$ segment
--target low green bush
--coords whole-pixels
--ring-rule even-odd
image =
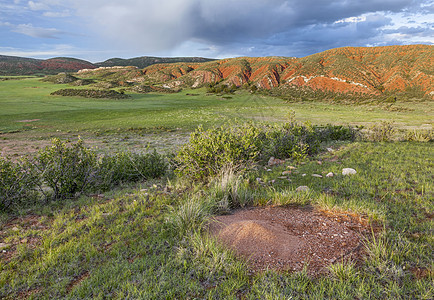
[[[247,170],[260,161],[266,162],[271,156],[282,159],[290,158],[295,159],[302,159],[319,151],[321,142],[336,140],[355,140],[357,130],[348,127],[328,125],[324,126],[298,125],[294,121],[279,125],[255,125],[251,123],[240,124],[229,124],[216,128],[205,130],[200,126],[191,136],[189,142],[180,149],[175,158],[176,168],[175,173],[196,180],[207,180],[219,174],[223,168],[231,167],[235,173]]]
[[[75,143],[68,144],[58,139],[52,139],[52,145],[40,150],[34,160],[34,167],[43,184],[47,185],[51,189],[53,199],[73,198],[77,193],[81,193],[90,190],[95,182],[95,175],[98,169],[98,162],[96,154],[94,151],[85,147],[82,140]]]
[[[392,140],[396,131],[396,129],[392,122],[382,121],[383,122],[373,124],[373,125],[369,127],[369,130],[367,135],[367,139],[371,141],[379,142],[390,141]]]
[[[27,162],[25,161],[17,163],[14,163],[0,156],[0,211],[4,211],[10,209],[12,206],[21,204],[23,201],[33,198],[32,195],[38,180],[34,173],[27,167]]]
[[[177,165],[176,173],[191,178],[200,180],[215,176],[226,166],[232,166],[235,172],[246,170],[259,159],[263,142],[266,137],[265,133],[259,128],[250,123],[247,123],[240,126],[231,125],[205,130],[200,126],[191,136],[189,143],[183,146],[176,156],[175,161]]]
[[[164,156],[158,153],[155,150],[150,153],[140,154],[128,152],[120,152],[111,156],[104,156],[101,160],[99,169],[99,186],[105,189],[123,182],[135,182],[148,179],[161,177],[166,173],[168,165],[164,158]]]

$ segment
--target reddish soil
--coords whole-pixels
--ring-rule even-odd
[[[237,210],[233,214],[214,217],[210,225],[210,233],[234,250],[236,254],[247,259],[252,271],[261,271],[267,269],[273,269],[289,271],[301,271],[306,264],[308,273],[314,276],[326,272],[326,267],[335,262],[345,260],[360,261],[363,253],[362,234],[368,232],[367,223],[364,219],[357,220],[353,215],[329,213],[316,210],[310,207],[300,208],[267,207]]]

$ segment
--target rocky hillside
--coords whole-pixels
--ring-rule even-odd
[[[93,64],[93,63],[83,60],[72,58],[59,57],[45,60],[10,56],[0,55],[0,75],[50,75],[57,74],[60,72],[76,72],[82,69],[94,69],[100,67],[129,66],[134,66],[140,68],[144,68],[151,65],[158,64],[184,62],[204,62],[213,61],[211,59],[196,57],[182,57],[168,58],[148,57],[146,56],[128,59],[115,58],[109,59],[103,62]]]
[[[130,80],[160,83],[168,88],[183,87],[196,87],[215,83],[239,87],[245,85],[256,86],[256,88],[269,89],[276,88],[283,89],[293,87],[342,93],[365,94],[381,94],[385,92],[402,92],[408,90],[417,90],[426,95],[434,96],[434,46],[424,45],[410,45],[410,46],[364,47],[349,47],[334,49],[302,58],[267,57],[261,58],[251,58],[247,57],[226,59],[204,63],[182,63],[150,66],[142,70],[141,74]]]
[[[92,69],[97,67],[89,62],[83,60],[72,58],[66,58],[62,57],[47,59],[46,60],[0,55],[0,75],[39,75],[56,74],[60,72],[75,72],[81,69]]]
[[[98,63],[94,64],[99,67],[103,67],[126,66],[134,66],[140,68],[144,68],[156,64],[161,64],[172,63],[185,62],[192,63],[199,62],[197,63],[213,61],[213,59],[204,58],[198,57],[180,57],[166,58],[156,57],[142,56],[144,57],[129,58],[131,59],[113,58],[109,59],[103,62]]]

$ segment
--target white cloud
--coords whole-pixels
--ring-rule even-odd
[[[61,18],[71,16],[71,14],[69,10],[65,10],[60,12],[50,11],[44,12],[43,15],[44,17],[57,18]]]
[[[18,25],[10,25],[11,28],[12,26],[12,31],[18,33],[37,38],[58,38],[59,35],[63,32],[54,28],[47,28],[35,27],[31,24],[20,24]]]
[[[43,10],[49,10],[49,6],[47,4],[40,2],[28,1],[28,7],[32,10],[36,11]]]

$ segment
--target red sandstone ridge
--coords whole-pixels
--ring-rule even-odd
[[[268,89],[288,86],[308,87],[312,89],[344,93],[351,92],[374,94],[380,94],[385,91],[402,91],[413,88],[421,89],[426,95],[434,96],[434,46],[426,45],[411,45],[407,46],[365,47],[347,47],[334,49],[301,58],[268,57],[258,58],[242,57],[202,63],[182,63],[158,65],[154,65],[144,69],[143,72],[148,79],[158,82],[164,82],[169,86],[173,85],[191,87],[198,87],[208,83],[222,82],[223,84],[241,86],[246,83],[255,85],[259,88]]]

